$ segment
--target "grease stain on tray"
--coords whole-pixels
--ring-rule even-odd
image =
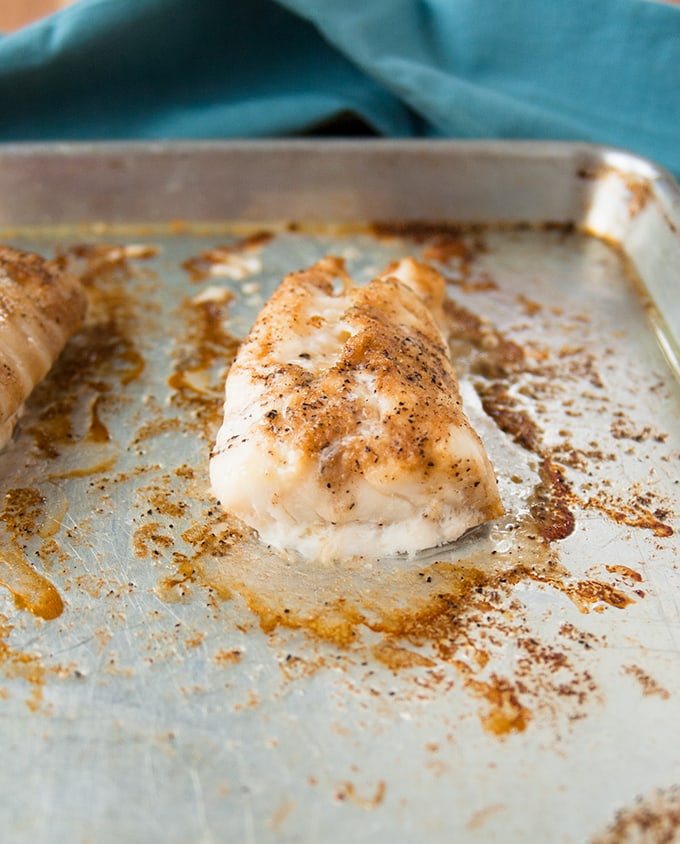
[[[481,729],[500,739],[549,719],[561,726],[582,719],[603,699],[585,654],[607,646],[607,640],[566,620],[541,633],[527,598],[542,594],[552,607],[574,606],[580,614],[621,612],[644,600],[643,574],[616,558],[617,528],[638,529],[662,542],[673,534],[674,509],[647,477],[650,466],[679,459],[667,445],[668,436],[626,405],[610,382],[615,352],[602,349],[583,302],[543,302],[539,289],[519,294],[485,262],[504,247],[482,228],[434,227],[375,227],[368,240],[391,254],[419,254],[436,263],[448,279],[450,342],[461,380],[470,386],[473,411],[486,427],[508,509],[508,517],[415,560],[351,561],[339,568],[279,559],[260,545],[253,534],[217,510],[207,490],[207,456],[220,419],[224,376],[238,348],[240,332],[232,315],[254,291],[242,282],[267,274],[271,254],[326,249],[323,238],[292,230],[282,235],[260,231],[225,246],[207,248],[182,260],[186,283],[169,306],[162,305],[161,271],[130,266],[132,260],[151,261],[161,254],[156,246],[81,245],[60,250],[82,276],[93,301],[87,325],[71,344],[30,403],[20,440],[28,456],[10,455],[20,479],[37,470],[48,488],[89,495],[93,508],[68,535],[68,503],[50,523],[54,532],[35,549],[36,538],[45,527],[43,487],[26,483],[7,488],[3,516],[12,544],[9,565],[17,604],[43,618],[56,618],[64,609],[59,590],[69,583],[73,599],[112,600],[133,588],[133,583],[106,584],[102,560],[102,583],[59,576],[56,565],[66,565],[64,540],[82,541],[87,528],[124,502],[131,569],[148,563],[155,573],[154,593],[167,605],[207,600],[228,606],[244,632],[254,618],[277,657],[282,690],[331,668],[362,676],[361,693],[390,706],[386,677],[400,677],[399,700],[451,695],[474,702]],[[610,524],[610,547],[588,571],[567,569],[561,550],[596,522]],[[551,248],[573,249],[577,233],[561,231],[503,233],[503,238],[546,238]],[[235,668],[248,662],[242,648],[212,648],[214,665]],[[204,637],[195,631],[183,639],[185,651],[207,648]],[[57,586],[29,563],[21,538],[35,554]],[[630,667],[623,669],[645,689],[655,686]],[[196,285],[227,283],[225,296]],[[632,481],[622,484],[618,466],[624,461]],[[21,516],[12,507],[20,493],[26,499]],[[177,330],[168,337],[161,319],[170,319]],[[348,237],[347,256],[362,255]],[[117,420],[122,413],[131,424],[125,430]],[[53,496],[56,502],[68,502],[68,492]],[[163,652],[174,653],[170,633]],[[21,663],[8,655],[5,666]],[[491,317],[505,315],[501,327]]]
[[[213,527],[191,533],[196,553],[183,559],[178,574],[222,596],[238,596],[257,617],[263,632],[281,645],[280,634],[290,650],[281,668],[289,682],[329,667],[338,668],[337,656],[354,664],[379,665],[393,673],[407,674],[418,680],[413,691],[419,695],[441,695],[447,675],[458,677],[453,689],[461,687],[483,702],[479,720],[487,731],[497,736],[523,731],[530,723],[534,707],[553,714],[560,711],[573,721],[585,716],[587,702],[597,698],[595,680],[570,652],[573,632],[570,628],[563,648],[532,636],[521,603],[512,600],[513,588],[522,581],[555,587],[568,593],[568,574],[551,556],[549,547],[513,528],[513,547],[493,557],[490,539],[484,550],[462,551],[455,561],[434,560],[416,567],[397,565],[367,568],[361,560],[321,572],[312,563],[281,561],[262,552],[255,539],[221,516],[214,517]],[[514,644],[514,671],[508,676],[494,669],[511,640]],[[166,577],[163,589],[175,589],[177,581]],[[310,644],[316,652],[322,642],[321,656],[309,657]],[[604,643],[591,637],[587,647]],[[602,601],[609,599],[602,584]]]
[[[34,535],[45,535],[47,497],[36,488],[11,488],[5,494],[4,506],[0,514],[0,522],[4,523],[6,537],[0,552],[0,583],[12,593],[16,606],[20,609],[26,609],[38,617],[48,620],[56,618],[62,613],[64,606],[61,596],[51,581],[31,565],[21,544],[22,539]]]
[[[46,704],[44,694],[46,686],[49,680],[73,676],[74,668],[55,664],[46,664],[39,655],[15,648],[11,645],[10,640],[13,626],[5,616],[0,613],[0,674],[9,682],[18,681],[29,691],[25,701],[27,708],[32,712],[38,712],[49,713],[50,707]],[[5,697],[4,690],[0,689],[0,698]]]
[[[655,844],[671,844],[676,841],[680,830],[680,786],[674,785],[668,788],[659,789],[649,794],[640,795],[632,805],[618,810],[611,824],[602,832],[591,839],[590,844],[619,844],[625,842],[648,842]]]

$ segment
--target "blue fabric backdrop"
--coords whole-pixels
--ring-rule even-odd
[[[281,0],[82,0],[49,18],[0,39],[0,137],[2,141],[83,139],[272,137],[313,131],[351,114],[371,131],[388,136],[438,136],[472,138],[524,138],[585,140],[624,147],[648,157],[680,176],[680,7],[640,0]]]

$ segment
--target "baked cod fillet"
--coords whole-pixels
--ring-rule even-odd
[[[0,449],[9,439],[25,401],[33,389],[45,376],[69,339],[82,324],[86,308],[86,295],[78,281],[55,262],[47,261],[38,255],[0,245]]]
[[[256,530],[261,540],[281,551],[327,561],[358,556],[378,557],[412,553],[455,540],[467,530],[503,513],[494,472],[481,441],[466,418],[447,345],[439,326],[445,292],[445,281],[434,269],[406,258],[365,286],[354,285],[341,259],[328,257],[306,270],[288,275],[261,311],[230,370],[226,383],[224,417],[210,461],[211,486],[222,507]]]

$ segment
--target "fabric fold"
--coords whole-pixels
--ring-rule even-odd
[[[0,141],[92,139],[240,138],[307,134],[349,115],[372,132],[391,137],[512,138],[582,140],[629,149],[680,175],[680,7],[642,0],[575,0],[563,5],[550,0],[290,0],[81,0],[50,17],[0,40]]]

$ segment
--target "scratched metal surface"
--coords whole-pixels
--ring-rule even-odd
[[[680,807],[680,575],[677,556],[680,392],[678,381],[680,208],[676,187],[650,164],[619,152],[567,145],[478,144],[232,144],[0,149],[0,217],[5,241],[49,255],[75,243],[133,245],[121,273],[94,280],[115,292],[102,304],[124,303],[124,329],[108,360],[83,361],[83,378],[64,381],[79,397],[69,411],[70,433],[50,457],[38,438],[44,399],[57,404],[59,389],[47,387],[32,401],[10,446],[0,456],[1,552],[19,554],[63,599],[63,612],[46,620],[4,588],[0,590],[0,822],[9,840],[20,842],[416,841],[642,841],[643,819],[677,836]],[[206,395],[178,401],[176,375],[196,367],[195,297],[211,285],[230,289],[228,329],[240,337],[281,275],[333,251],[362,279],[401,254],[424,254],[433,242],[408,233],[381,237],[361,227],[323,227],[376,220],[445,220],[490,225],[461,235],[466,251],[440,257],[455,300],[525,350],[529,364],[509,382],[516,398],[541,429],[541,453],[522,448],[483,411],[474,371],[461,363],[463,397],[495,464],[508,516],[456,546],[413,561],[364,562],[339,570],[283,562],[256,547],[216,554],[194,535],[205,523],[218,524],[207,486],[207,460],[220,360],[204,367]],[[529,511],[542,453],[564,462],[577,528],[548,547],[517,528]],[[238,246],[198,281],[185,262],[226,243]],[[9,516],[15,500],[35,507],[23,530]],[[264,228],[273,236],[246,248],[242,236]],[[295,231],[272,227],[282,219],[309,223]]]

